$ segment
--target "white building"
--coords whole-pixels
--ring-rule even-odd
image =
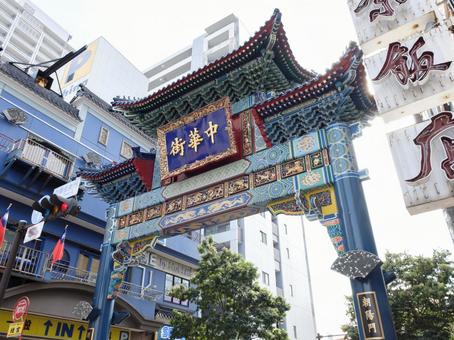
[[[240,254],[244,258],[255,265],[258,269],[260,284],[269,290],[275,295],[283,297],[291,307],[286,316],[285,322],[282,326],[287,330],[290,339],[298,339],[311,340],[316,338],[316,331],[309,270],[306,249],[303,221],[297,217],[283,216],[275,217],[268,213],[263,213],[217,226],[205,229],[205,236],[210,235],[217,244],[218,249],[225,247]]]
[[[88,45],[86,50],[64,66],[59,74],[63,95],[65,100],[69,101],[75,96],[80,84],[85,86],[106,102],[111,102],[113,97],[127,93],[128,95],[136,97],[144,97],[147,93],[147,85],[148,81],[141,71],[136,68],[122,53],[113,46],[103,37],[100,37]]]
[[[191,45],[172,55],[157,64],[150,67],[143,72],[148,79],[148,92],[152,93],[169,84],[173,81],[180,78],[188,73],[196,70],[217,59],[226,55],[239,47],[239,25],[238,18],[231,14],[206,28],[204,34],[194,39]]]
[[[27,0],[0,0],[0,45],[3,49],[0,54],[3,60],[36,64],[56,59],[61,57],[72,49],[67,42],[71,39],[70,34],[32,3]]]

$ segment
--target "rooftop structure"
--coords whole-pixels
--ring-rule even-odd
[[[204,34],[196,38],[191,45],[172,55],[159,63],[148,68],[143,72],[149,81],[148,86],[148,93],[154,92],[186,74],[214,61],[224,56],[238,47],[239,42],[238,25],[239,27],[238,18],[231,14],[206,28]]]
[[[3,49],[0,54],[3,59],[11,61],[36,64],[56,59],[61,57],[72,49],[68,43],[71,37],[63,28],[43,12],[35,5],[31,2],[27,0],[5,0],[0,2],[0,45]]]

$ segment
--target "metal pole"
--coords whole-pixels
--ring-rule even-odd
[[[98,317],[94,321],[90,321],[90,327],[94,327],[94,340],[102,340],[109,339],[110,327],[114,304],[115,300],[107,300],[108,291],[110,282],[111,273],[113,266],[112,253],[111,238],[114,226],[115,207],[109,207],[107,214],[107,220],[106,229],[102,246],[101,247],[101,255],[99,275],[98,274],[93,301],[93,307],[98,309],[100,313]]]
[[[363,250],[378,255],[362,186],[358,171],[352,139],[352,127],[344,123],[336,123],[327,128],[327,135],[330,157],[335,179],[335,189],[338,208],[345,239],[344,243],[346,251],[355,250]],[[389,340],[397,339],[392,318],[391,308],[389,304],[381,267],[377,266],[366,278],[351,280],[352,291],[359,336],[361,340],[365,339],[365,330],[367,326],[363,324],[357,299],[358,293],[375,293],[380,318],[373,314],[374,324],[377,328],[380,320],[383,326],[384,339]],[[354,133],[360,133],[357,129]]]
[[[23,220],[20,220],[17,225],[17,229],[10,251],[6,265],[0,283],[0,308],[3,304],[4,297],[10,278],[11,274],[17,255],[19,247],[23,240],[25,233],[27,229],[27,222]]]

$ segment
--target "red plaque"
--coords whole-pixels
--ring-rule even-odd
[[[12,313],[12,318],[14,322],[21,321],[27,315],[30,303],[29,298],[25,296],[18,299]]]

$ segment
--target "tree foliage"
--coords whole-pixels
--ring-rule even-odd
[[[388,294],[398,339],[405,340],[427,339],[434,340],[443,340],[454,339],[454,263],[449,259],[451,254],[447,251],[434,251],[433,257],[412,256],[405,253],[395,254],[387,253],[383,266],[383,271],[393,271],[398,278],[388,285]],[[352,301],[351,297],[347,297],[348,305],[347,314],[350,319],[350,324],[343,327],[352,340],[358,339]]]
[[[285,331],[276,327],[284,318],[289,307],[281,297],[273,297],[269,291],[260,287],[257,281],[257,269],[238,255],[225,248],[218,253],[211,237],[202,242],[199,248],[201,259],[199,266],[191,282],[191,287],[187,288],[182,286],[175,287],[169,294],[181,300],[187,300],[198,305],[201,312],[201,317],[194,316],[180,311],[174,311],[171,323],[173,327],[172,338],[185,337],[192,340],[231,340],[236,339],[247,340],[257,337],[264,339],[283,340],[288,338]]]

